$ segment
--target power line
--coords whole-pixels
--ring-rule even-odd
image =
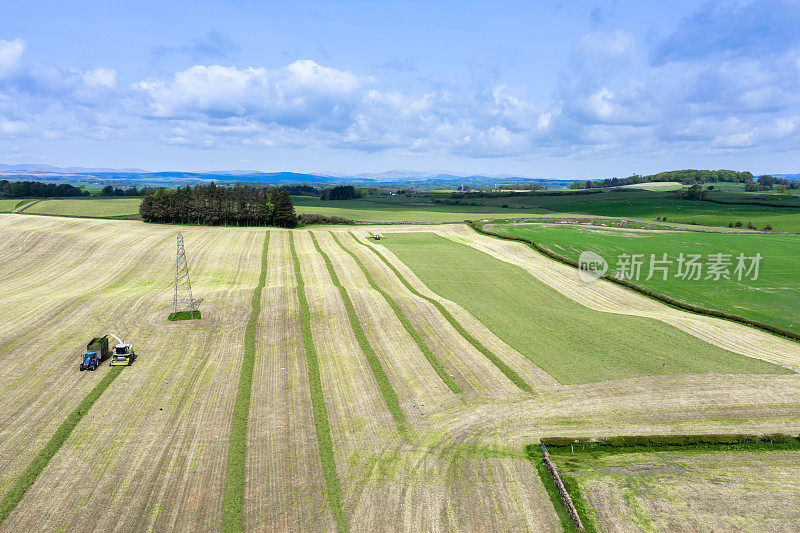
[[[195,307],[195,302],[192,295],[189,273],[188,264],[185,253],[183,238],[181,233],[177,234],[177,244],[175,270],[175,280],[173,304],[173,313],[177,314],[179,310],[179,304],[184,303],[188,303],[191,314],[190,316],[194,317]]]

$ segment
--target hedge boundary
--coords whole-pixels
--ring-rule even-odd
[[[800,334],[789,331],[767,324],[736,315],[687,303],[665,295],[660,294],[625,280],[606,274],[602,278],[673,307],[686,311],[698,314],[732,321],[796,341],[800,341]],[[484,229],[481,224],[475,221],[468,221],[467,224],[478,233],[496,238],[524,243],[546,256],[559,262],[577,268],[579,267],[578,263],[562,256],[540,245],[529,239],[502,234]]]
[[[673,447],[707,445],[775,444],[795,444],[800,446],[800,436],[780,433],[766,434],[681,434],[616,436],[602,437],[568,436],[541,437],[540,443],[548,447],[561,448],[577,445],[591,448],[604,447],[618,448],[635,447]]]

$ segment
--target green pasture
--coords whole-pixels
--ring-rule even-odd
[[[723,350],[657,320],[595,311],[574,302],[532,276],[522,269],[467,246],[430,233],[388,234],[382,243],[399,257],[434,292],[461,305],[499,337],[563,384],[578,384],[650,375],[711,373],[730,374],[753,373],[791,373],[778,366]]]
[[[30,199],[9,198],[11,199],[0,199],[0,213],[4,213],[11,212],[20,205],[23,205],[33,200]]]
[[[137,197],[129,198],[69,198],[45,200],[37,203],[24,211],[27,213],[75,216],[120,217],[137,216],[141,199]]]
[[[643,254],[645,262],[640,279],[632,281],[652,291],[695,305],[741,316],[800,334],[800,264],[797,260],[797,251],[800,247],[800,236],[775,234],[717,233],[689,231],[668,231],[664,232],[611,229],[598,226],[563,224],[507,224],[486,224],[487,230],[512,236],[526,238],[564,257],[577,261],[581,251],[591,250],[606,259],[613,272],[619,254]],[[687,280],[677,277],[677,258],[682,252],[687,258],[689,254],[699,254],[704,258],[711,254],[732,254],[731,279],[713,279]],[[752,280],[752,275],[739,281],[734,274],[735,258],[739,253],[751,258],[757,254],[762,256],[757,280]],[[655,270],[652,279],[648,280],[650,254],[661,260],[665,253],[672,262],[665,281],[662,272]],[[703,272],[701,277],[705,278],[708,272]]]
[[[438,223],[447,222],[461,222],[468,219],[483,218],[519,218],[544,211],[537,208],[524,211],[493,206],[451,205],[442,205],[433,203],[428,195],[406,197],[405,195],[390,196],[386,195],[354,200],[325,201],[315,197],[301,196],[292,197],[297,213],[311,213],[341,217],[361,222],[383,223],[398,222]]]
[[[740,204],[722,204],[700,201],[684,200],[666,197],[661,198],[633,197],[625,199],[605,199],[599,198],[586,199],[553,205],[549,208],[560,212],[581,213],[615,217],[627,217],[654,220],[658,217],[665,217],[672,222],[705,224],[723,226],[740,221],[746,226],[751,221],[759,230],[769,223],[775,231],[800,232],[800,209],[788,207],[774,207]]]

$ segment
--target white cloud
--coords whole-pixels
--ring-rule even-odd
[[[255,68],[238,69],[233,67],[199,65],[177,73],[168,81],[148,80],[134,84],[134,89],[144,95],[147,101],[149,115],[157,118],[221,120],[237,117],[252,117],[264,123],[272,122],[298,127],[312,123],[329,128],[350,123],[352,106],[357,103],[363,86],[369,83],[369,79],[356,77],[351,73],[321,66],[312,61],[297,61],[285,67],[274,70]]]
[[[0,79],[9,78],[13,76],[19,71],[21,64],[21,59],[25,49],[25,42],[19,38],[12,41],[0,40]]]
[[[18,137],[30,134],[30,126],[22,121],[8,120],[0,118],[0,137]]]
[[[115,69],[97,68],[96,69],[84,72],[82,75],[83,83],[89,87],[112,88],[116,87],[117,79],[117,73]]]

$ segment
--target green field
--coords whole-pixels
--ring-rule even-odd
[[[741,221],[745,227],[751,221],[759,230],[769,223],[777,231],[800,232],[800,209],[787,207],[774,207],[740,204],[735,205],[667,198],[636,198],[607,200],[599,195],[591,200],[584,200],[552,205],[551,209],[562,212],[581,213],[615,217],[628,217],[654,220],[658,217],[666,217],[670,222],[692,223],[726,226],[732,222]]]
[[[591,250],[606,258],[612,271],[620,254],[644,254],[645,261],[641,278],[635,283],[657,293],[669,296],[684,302],[740,316],[798,333],[800,328],[797,312],[800,307],[800,265],[797,261],[797,251],[800,247],[800,235],[718,233],[687,231],[656,232],[612,229],[595,226],[555,224],[512,224],[486,224],[487,230],[531,240],[566,258],[576,261],[583,250]],[[647,281],[650,253],[660,260],[665,252],[674,261],[680,253],[706,255],[719,253],[732,254],[734,263],[730,270],[732,279],[685,280],[675,277],[677,266],[673,263],[666,281],[660,271]],[[736,256],[741,253],[750,258],[760,253],[762,257],[757,280],[745,279],[739,281],[733,274]]]
[[[323,201],[316,197],[296,196],[292,198],[298,214],[311,213],[342,217],[360,222],[388,223],[393,222],[414,222],[427,223],[462,222],[467,219],[482,218],[519,218],[538,213],[545,213],[544,210],[533,208],[523,211],[495,206],[443,205],[432,203],[428,195],[407,197],[403,195],[396,196],[378,196],[355,200]]]
[[[4,213],[13,211],[18,205],[26,203],[33,200],[27,199],[12,198],[10,199],[0,199],[0,213]]]
[[[24,211],[27,213],[78,216],[117,217],[124,217],[137,216],[141,198],[133,197],[131,198],[74,198],[45,200],[37,203]]]
[[[463,244],[429,233],[390,234],[381,242],[409,266],[432,291],[461,305],[499,337],[563,384],[578,384],[648,375],[708,373],[786,373],[783,368],[718,348],[654,319],[610,314],[592,310],[569,299],[533,277],[521,268],[504,262]]]

